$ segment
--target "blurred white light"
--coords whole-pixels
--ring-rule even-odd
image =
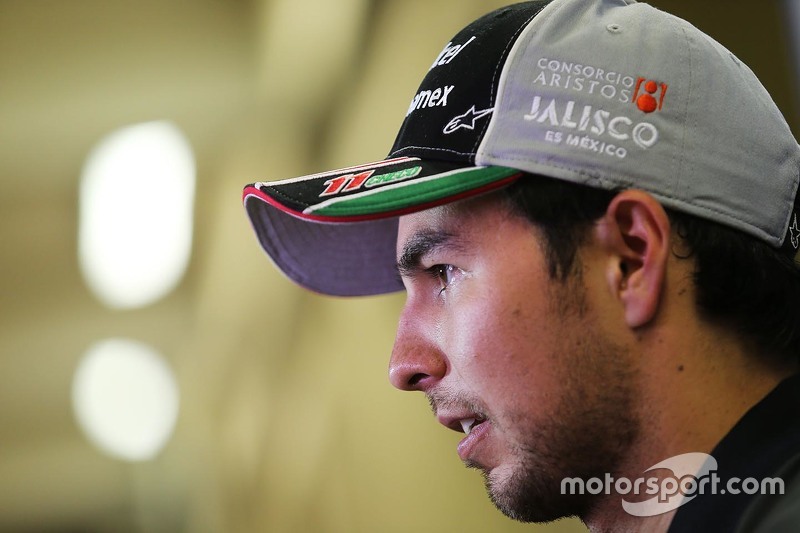
[[[90,441],[107,453],[115,457],[131,461],[139,461],[151,459],[160,451],[171,435],[177,418],[179,401],[178,390],[171,370],[161,356],[151,348],[139,342],[123,339],[107,339],[92,346],[81,361],[74,376],[72,390],[73,409],[79,424]]]
[[[80,192],[79,259],[86,282],[101,301],[114,308],[140,307],[156,301],[174,288],[183,276],[190,256],[192,233],[192,219],[195,183],[195,163],[190,145],[178,128],[167,122],[149,122],[120,129],[103,138],[92,151],[84,167]]]

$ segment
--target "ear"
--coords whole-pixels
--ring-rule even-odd
[[[635,190],[626,190],[621,192],[611,201],[606,212],[595,228],[596,237],[606,255],[605,273],[609,288],[617,297],[624,307],[624,316],[629,328],[641,327],[653,320],[659,307],[666,275],[666,267],[669,254],[671,231],[669,219],[661,204],[646,192]]]

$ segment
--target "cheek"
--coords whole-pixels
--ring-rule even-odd
[[[546,324],[543,307],[530,298],[526,299],[510,294],[498,299],[496,294],[473,299],[469,305],[461,305],[459,313],[451,316],[443,325],[443,331],[447,331],[446,343],[453,371],[467,387],[489,402],[493,399],[501,399],[505,402],[540,402],[551,387],[554,347],[551,328]]]

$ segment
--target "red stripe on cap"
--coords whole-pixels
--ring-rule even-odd
[[[340,223],[369,221],[412,213],[496,190],[512,183],[524,174],[521,172],[483,186],[428,202],[390,211],[371,214],[358,215],[339,217],[324,215],[307,214],[288,208],[259,189],[251,186],[246,187],[243,192],[243,203],[250,197],[256,197],[281,211],[301,219],[316,222]]]

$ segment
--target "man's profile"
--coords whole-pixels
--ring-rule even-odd
[[[466,434],[457,449],[462,461],[482,471],[491,500],[507,516],[532,523],[578,515],[592,530],[691,531],[764,530],[790,524],[798,515],[791,497],[800,464],[800,378],[795,377],[800,346],[799,196],[800,148],[766,90],[748,68],[722,46],[686,22],[634,0],[551,0],[520,3],[493,12],[468,25],[443,47],[411,101],[395,144],[386,160],[305,177],[246,186],[244,203],[262,245],[285,275],[308,289],[341,297],[407,291],[390,362],[390,382],[399,389],[425,392],[441,425]],[[763,492],[779,475],[784,495]]]

